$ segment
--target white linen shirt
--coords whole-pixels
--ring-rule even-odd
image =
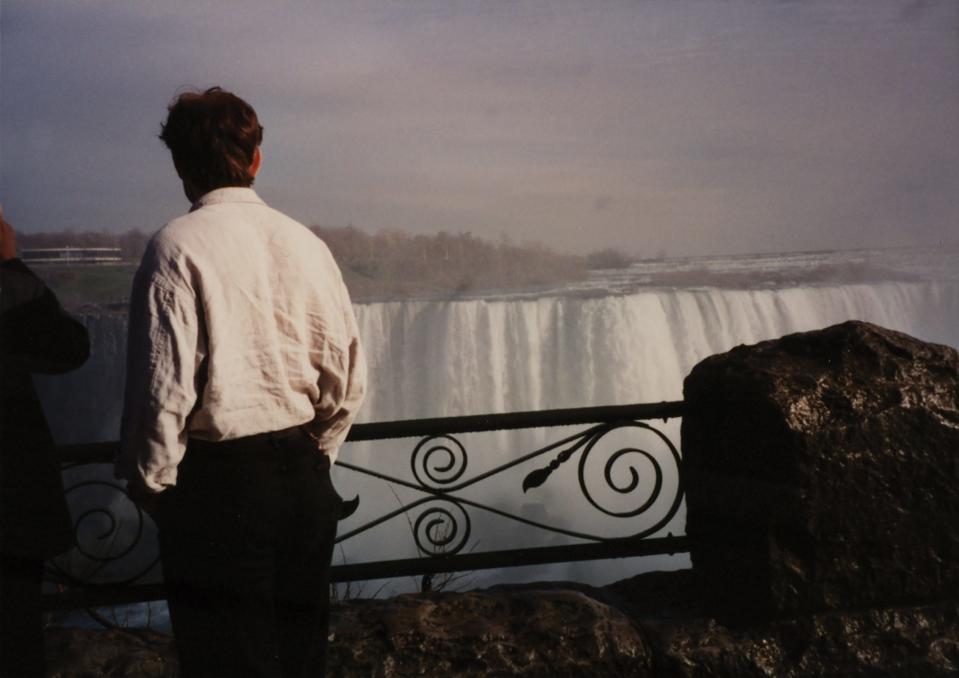
[[[188,438],[222,441],[306,424],[319,449],[333,460],[356,415],[365,391],[366,366],[348,293],[328,247],[305,226],[266,205],[251,188],[229,187],[208,192],[193,205],[191,212],[166,224],[150,241],[134,280],[129,317],[126,390],[116,474],[157,493],[176,484],[177,466],[184,455]]]

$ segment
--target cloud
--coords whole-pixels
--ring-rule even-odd
[[[376,228],[461,229],[540,240],[568,249],[642,242],[656,249],[697,252],[904,243],[902,221],[914,217],[914,232],[931,239],[957,217],[958,150],[959,100],[953,76],[959,66],[953,29],[959,9],[952,1],[930,1],[903,16],[900,2],[730,2],[724,3],[612,2],[595,5],[572,2],[477,3],[473,2],[156,2],[110,0],[44,3],[4,0],[1,30],[4,206],[30,227],[154,228],[184,207],[165,151],[155,137],[166,105],[178,88],[222,84],[254,104],[264,122],[266,166],[257,188],[278,206],[303,219]]]

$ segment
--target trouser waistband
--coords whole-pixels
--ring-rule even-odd
[[[188,439],[188,450],[193,450],[205,456],[212,454],[234,455],[248,453],[254,454],[262,453],[264,449],[274,448],[280,450],[294,452],[298,451],[302,452],[305,448],[282,444],[288,442],[292,439],[310,437],[301,424],[277,431],[266,432],[238,438],[219,441],[209,441],[193,438]]]

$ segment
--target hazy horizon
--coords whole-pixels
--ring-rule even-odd
[[[469,231],[488,240],[538,241],[565,253],[612,248],[643,257],[928,246],[958,242],[959,210],[959,4],[951,0],[667,1],[591,3],[571,2],[335,2],[326,4],[233,2],[53,1],[4,0],[0,9],[0,151],[4,213],[23,232],[62,230],[152,231],[188,208],[157,131],[175,92],[217,84],[234,91],[255,106],[265,127],[263,172],[255,188],[269,203],[308,224],[428,233]]]

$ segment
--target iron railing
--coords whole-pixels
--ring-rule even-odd
[[[333,583],[553,563],[684,552],[690,550],[687,537],[662,533],[680,509],[684,496],[681,454],[671,440],[648,421],[682,417],[684,402],[658,403],[399,421],[354,425],[348,442],[417,439],[408,453],[409,474],[399,472],[403,465],[394,451],[378,455],[388,470],[361,467],[343,453],[336,466],[417,496],[404,502],[394,490],[398,506],[341,531],[336,543],[342,544],[393,520],[407,522],[418,551],[418,557],[334,565],[330,570]],[[145,537],[153,533],[148,517],[126,499],[123,484],[110,478],[89,477],[78,468],[111,462],[117,452],[118,442],[61,446],[57,452],[67,474],[66,493],[92,492],[100,503],[78,511],[74,521],[79,543],[74,552],[48,563],[47,577],[60,590],[45,594],[46,607],[65,609],[164,599],[163,585],[155,581],[158,558],[155,543],[144,545]],[[467,496],[466,491],[487,482],[514,489],[520,497],[549,484],[552,474],[575,460],[579,493],[596,514],[626,527],[625,534],[610,535],[519,515],[508,506]],[[469,458],[462,434],[575,426],[586,427],[476,474],[468,475]],[[560,535],[574,543],[475,552],[472,516],[480,513],[516,523],[539,532]],[[112,565],[145,548],[153,551],[118,577],[102,576]],[[612,451],[599,449],[605,441],[644,436],[652,445],[614,443]],[[596,491],[596,484],[621,500],[610,505]],[[640,525],[640,518],[654,508],[658,513]],[[117,516],[121,509],[134,524]],[[602,472],[591,471],[597,458]]]

